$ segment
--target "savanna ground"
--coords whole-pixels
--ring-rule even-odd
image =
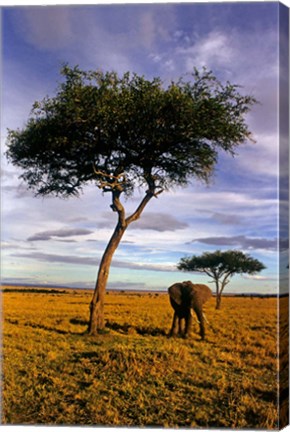
[[[3,398],[2,423],[9,424],[144,426],[209,428],[210,427],[278,429],[277,388],[277,299],[223,297],[221,310],[216,312],[214,298],[206,305],[206,315],[215,331],[207,326],[207,340],[201,342],[195,322],[192,336],[187,340],[167,337],[173,317],[167,294],[108,292],[106,296],[106,329],[104,333],[94,337],[85,334],[91,296],[91,292],[79,290],[15,289],[3,286],[3,355]]]

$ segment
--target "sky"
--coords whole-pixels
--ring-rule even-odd
[[[110,199],[94,186],[87,186],[80,198],[35,198],[18,177],[22,173],[7,161],[4,155],[7,129],[24,128],[34,102],[53,95],[61,79],[59,72],[63,63],[86,70],[98,69],[115,71],[121,74],[127,71],[139,73],[150,79],[159,75],[165,84],[198,68],[207,67],[222,81],[241,85],[241,92],[255,97],[259,101],[245,117],[256,143],[247,142],[239,148],[235,157],[220,153],[213,180],[207,185],[193,181],[189,186],[164,192],[148,204],[140,220],[130,225],[113,259],[108,287],[117,289],[164,290],[174,282],[191,279],[194,283],[206,283],[215,290],[208,276],[196,273],[182,273],[175,267],[182,257],[220,250],[238,249],[260,260],[267,268],[258,274],[234,276],[226,291],[234,293],[276,293],[279,287],[285,292],[288,257],[287,207],[288,191],[287,127],[278,120],[287,116],[287,69],[284,65],[286,57],[285,10],[277,2],[207,3],[121,4],[78,6],[2,7],[2,51],[1,192],[2,197],[1,220],[1,283],[40,284],[94,288],[98,264],[116,223],[116,214],[110,210]],[[143,195],[141,190],[123,204],[129,214],[136,208]]]

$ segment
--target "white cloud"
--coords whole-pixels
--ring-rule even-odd
[[[176,54],[182,56],[185,60],[186,70],[192,71],[194,67],[200,68],[204,66],[210,69],[220,67],[220,66],[227,67],[231,64],[235,53],[231,45],[231,43],[228,33],[227,35],[219,31],[212,31],[204,37],[201,37],[195,40],[192,46],[184,48],[182,47],[177,49]]]
[[[265,281],[278,281],[277,277],[266,276],[256,275],[242,275],[241,277],[244,279],[248,280]]]
[[[277,187],[276,186],[275,178],[277,178],[279,170],[279,136],[277,130],[277,134],[255,134],[256,144],[251,144],[241,148],[238,152],[238,156],[233,163],[233,168],[236,164],[239,170],[241,170],[252,173],[257,176],[260,175],[271,176],[273,179],[273,188]]]
[[[153,11],[146,11],[140,18],[140,32],[141,38],[143,42],[144,47],[150,50],[151,50],[153,46],[155,43],[156,35],[156,31],[157,27],[156,26],[154,13],[151,12]]]
[[[39,50],[56,51],[67,47],[71,44],[74,34],[73,22],[71,14],[71,9],[68,7],[47,7],[44,6],[40,7],[27,7],[17,11],[16,9],[17,30],[21,32],[23,39]]]

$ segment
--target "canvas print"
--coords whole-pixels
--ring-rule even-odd
[[[2,177],[1,240],[2,354],[1,425],[21,425],[219,429],[249,429],[278,430],[289,424],[288,309],[289,55],[289,9],[279,2],[185,3],[176,2],[47,6],[2,7],[2,118],[1,129]]]

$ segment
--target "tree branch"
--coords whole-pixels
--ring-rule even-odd
[[[144,172],[144,178],[145,178],[148,185],[148,189],[145,196],[142,200],[140,204],[137,208],[134,213],[129,216],[126,220],[127,225],[128,224],[139,219],[145,207],[151,199],[152,197],[156,197],[163,192],[163,188],[158,188],[161,190],[156,191],[157,187],[156,186],[156,180],[155,176],[151,174],[151,170],[147,171],[149,172]]]
[[[126,183],[126,177],[124,172],[121,173],[117,175],[113,175],[112,173],[108,173],[104,171],[98,170],[96,168],[94,162],[93,165],[93,169],[95,174],[99,177],[98,181],[99,183],[98,188],[105,190],[103,191],[108,191],[108,189],[112,191],[115,189],[120,189],[120,187]],[[106,180],[103,179],[105,178]]]
[[[204,269],[198,270],[196,271],[198,271],[206,273],[207,275],[215,280],[216,276],[215,277],[215,272],[211,273],[211,272],[203,268]]]
[[[140,218],[141,214],[145,207],[151,199],[151,198],[156,195],[153,192],[149,191],[147,191],[145,196],[142,200],[140,204],[135,211],[135,212],[128,217],[126,218],[126,222],[128,225],[132,222],[135,221]]]
[[[229,280],[226,280],[233,274],[232,272],[228,272],[224,278],[222,282],[221,289],[220,288],[220,293],[222,293],[224,288],[229,282]]]

